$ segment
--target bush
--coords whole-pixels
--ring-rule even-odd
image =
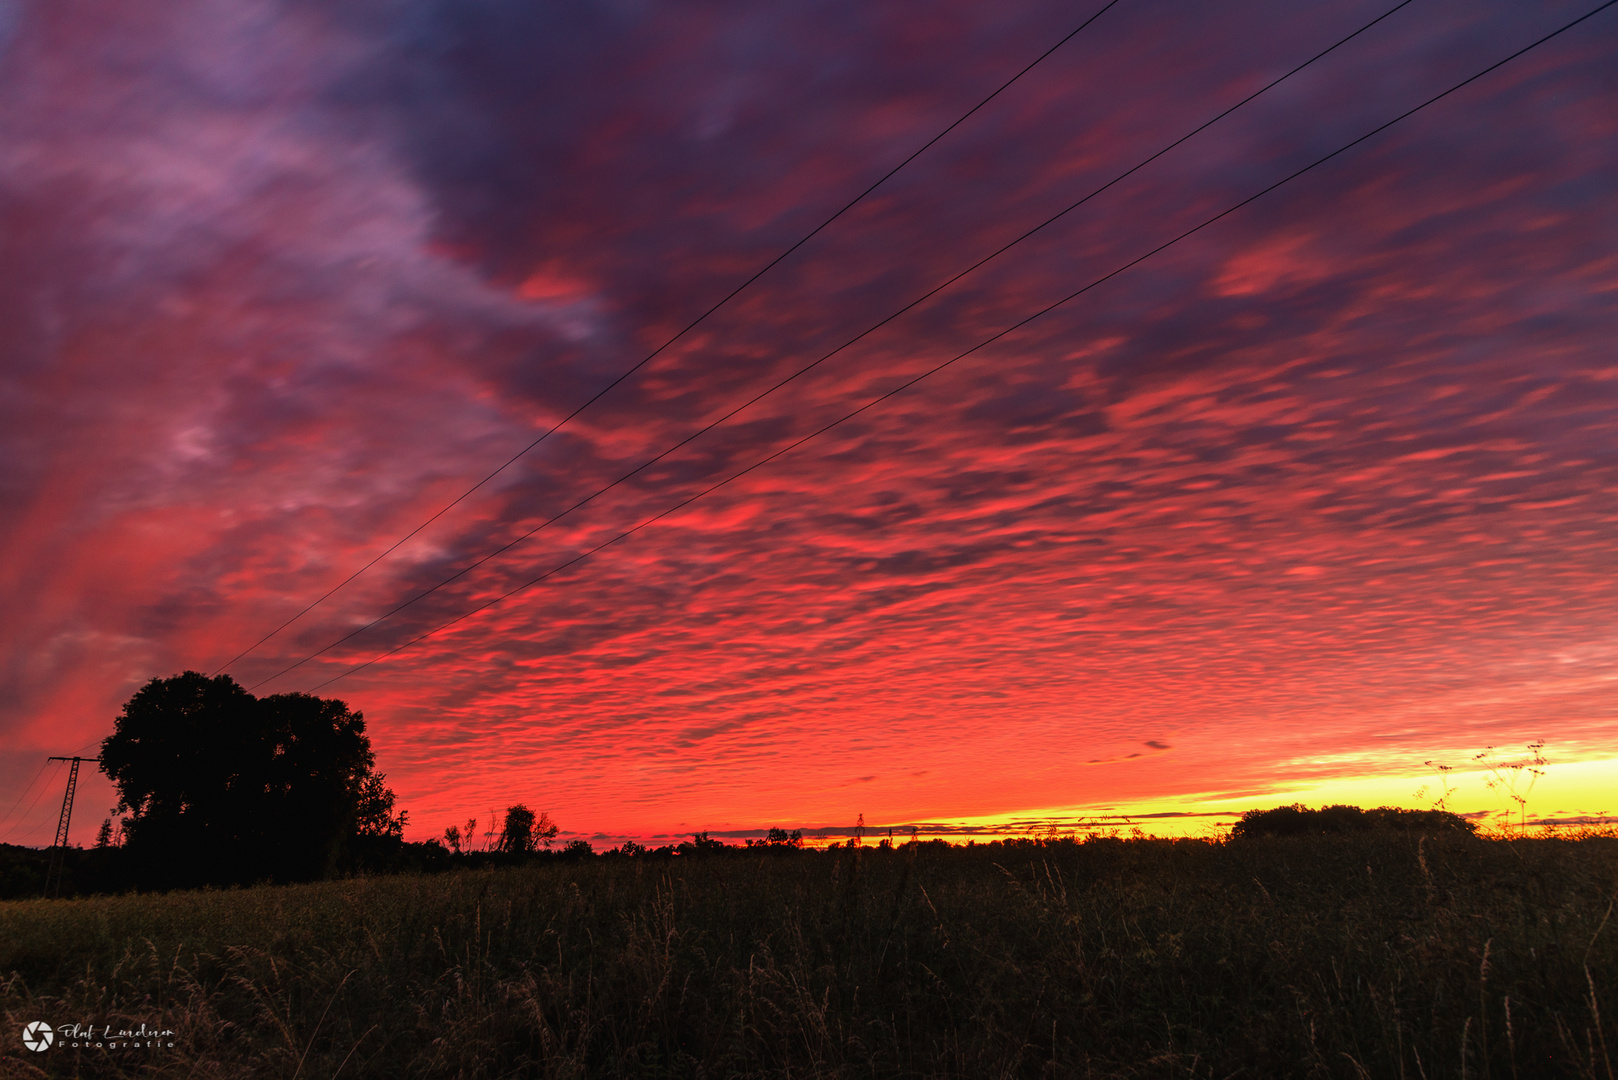
[[[1366,810],[1350,805],[1330,805],[1315,811],[1295,804],[1267,810],[1246,811],[1232,830],[1231,839],[1262,836],[1305,836],[1336,835],[1380,829],[1433,833],[1459,831],[1468,834],[1475,833],[1476,826],[1456,814],[1438,810],[1410,810],[1387,807]]]

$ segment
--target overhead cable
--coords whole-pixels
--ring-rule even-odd
[[[991,92],[970,109],[945,127],[810,231],[789,246],[668,339],[606,385],[510,458],[357,570],[210,674],[216,675],[248,655],[349,584],[548,439],[585,410],[708,319],[725,305],[863,200],[916,159],[1107,12],[1122,0],[1109,1]]]
[[[1190,139],[1395,14],[1415,0],[1401,0],[1392,7],[1146,157],[1062,209],[936,285],[846,341],[714,419],[607,484],[502,545],[491,550],[450,575],[300,659],[251,685],[252,691],[339,646],[452,583],[610,491],[879,330],[1048,227]]]
[[[735,473],[607,540],[482,604],[315,686],[317,690],[370,666],[538,584],[782,456],[1079,297],[1172,246],[1192,236],[1447,97],[1613,6],[1618,0],[1607,0],[1589,11],[1343,145],[1124,264],[978,343],[974,346],[908,380]]]

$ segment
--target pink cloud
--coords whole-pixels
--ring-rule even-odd
[[[565,572],[329,689],[366,712],[383,768],[424,832],[521,798],[580,830],[747,828],[774,821],[937,820],[1254,785],[1309,755],[1369,768],[1527,736],[1587,754],[1609,737],[1614,504],[1612,126],[1602,81],[1617,27],[1589,26],[909,391]],[[22,239],[0,248],[6,395],[6,656],[0,802],[10,803],[43,756],[104,735],[120,702],[147,677],[224,663],[506,459],[1047,44],[1072,12],[947,8],[923,25],[847,4],[820,21],[715,7],[642,16],[421,5],[410,22],[382,27],[363,14],[196,2],[159,12],[27,7],[0,63],[0,211]],[[1227,19],[1186,4],[1164,14],[1127,6],[563,431],[232,672],[253,684],[522,533],[878,319],[1373,14],[1258,3]],[[1571,15],[1442,4],[1404,13],[1355,46],[586,508],[265,690],[308,687],[546,571],[1063,295]]]

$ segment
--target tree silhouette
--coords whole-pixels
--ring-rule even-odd
[[[512,854],[522,854],[534,851],[536,843],[542,843],[548,848],[560,829],[542,812],[537,816],[522,803],[507,808],[498,846],[498,850]]]
[[[1386,830],[1474,833],[1476,826],[1456,814],[1441,810],[1420,810],[1383,807],[1367,810],[1356,806],[1340,804],[1327,806],[1317,810],[1294,804],[1265,810],[1248,810],[1232,828],[1231,837],[1237,839],[1265,836],[1316,836]]]
[[[119,791],[118,813],[128,812],[124,841],[151,884],[172,885],[310,879],[328,875],[337,869],[358,836],[399,837],[405,816],[393,813],[394,796],[377,773],[363,718],[341,701],[302,694],[278,694],[258,700],[228,677],[187,672],[167,679],[152,679],[127,702],[102,750],[102,767]]]
[[[499,843],[499,850],[509,853],[516,854],[531,852],[534,847],[533,833],[535,822],[535,815],[526,806],[519,804],[507,809]]]

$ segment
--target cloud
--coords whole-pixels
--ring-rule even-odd
[[[1613,518],[1613,124],[1604,97],[1614,26],[1598,20],[815,440],[526,591],[332,687],[367,713],[383,769],[422,822],[528,796],[570,826],[608,834],[687,821],[841,820],[851,783],[872,820],[939,820],[1261,783],[1278,762],[1434,756],[1514,725],[1592,746],[1606,734]],[[186,3],[19,5],[0,46],[0,433],[7,566],[0,733],[19,756],[104,735],[120,702],[148,676],[224,663],[505,461],[1066,32],[1072,12],[944,4],[922,21],[851,2],[775,11],[735,6]],[[232,671],[253,684],[516,538],[1035,224],[1374,14],[1256,2],[1236,12],[1121,7],[563,430]],[[1561,5],[1413,8],[699,440],[266,690],[307,688],[530,580],[1025,317],[1569,17]],[[32,772],[0,771],[0,797]]]

